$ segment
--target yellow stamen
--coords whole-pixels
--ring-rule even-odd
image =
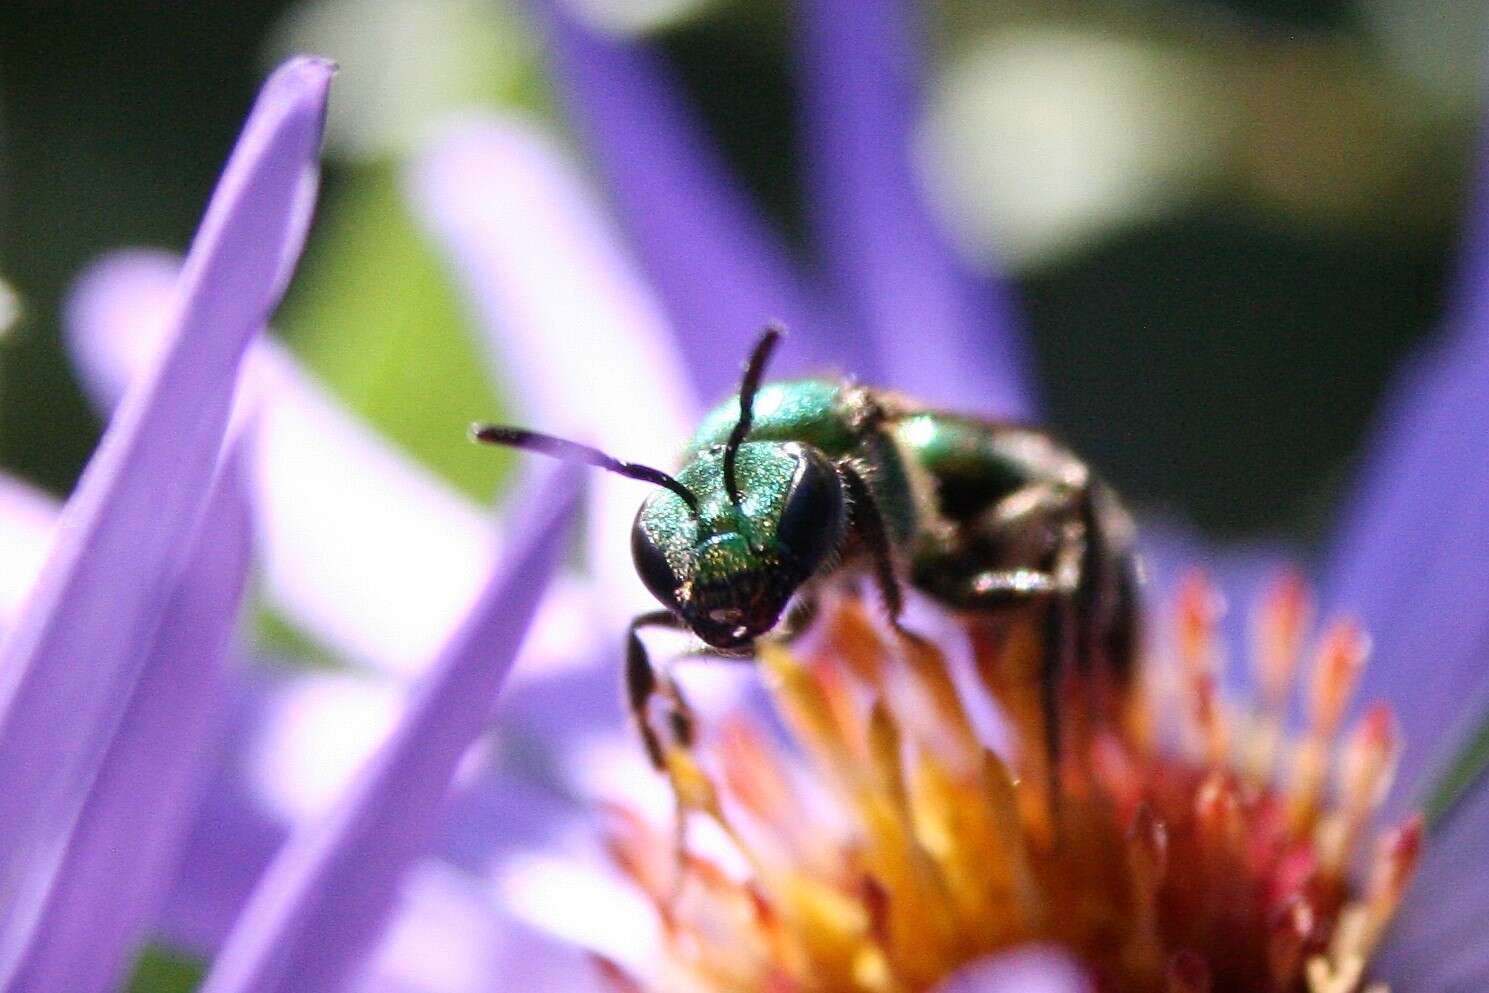
[[[758,652],[765,681],[793,742],[786,746],[744,713],[700,729],[696,747],[669,749],[666,767],[681,816],[692,815],[737,849],[745,873],[738,877],[679,840],[675,861],[663,835],[622,810],[610,810],[609,848],[616,863],[648,894],[663,923],[668,957],[642,982],[604,965],[607,983],[620,993],[924,993],[971,959],[1034,940],[1062,945],[1114,993],[1358,993],[1373,952],[1420,856],[1422,822],[1412,821],[1382,839],[1363,887],[1349,879],[1393,771],[1400,737],[1386,709],[1371,709],[1335,746],[1367,647],[1356,626],[1336,623],[1322,638],[1305,674],[1297,670],[1312,606],[1299,581],[1286,577],[1269,592],[1255,626],[1259,699],[1246,710],[1221,701],[1220,599],[1197,573],[1185,582],[1175,613],[1176,695],[1066,677],[1061,689],[1063,750],[1059,797],[1051,798],[1039,684],[1043,657],[1038,617],[968,623],[975,670],[1013,745],[997,754],[980,740],[967,701],[937,647],[880,627],[853,598],[830,604],[804,656],[770,643]],[[1175,757],[1156,745],[1159,714],[1178,714],[1192,746]],[[1298,742],[1286,741],[1284,716],[1297,683],[1306,683],[1306,727]],[[1287,782],[1276,778],[1285,753]]]

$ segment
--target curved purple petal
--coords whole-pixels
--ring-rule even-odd
[[[278,344],[263,340],[251,348],[245,375],[256,384],[252,480],[257,538],[264,563],[266,591],[277,607],[334,651],[382,669],[405,672],[428,663],[481,586],[496,551],[486,515],[350,415]],[[77,282],[68,304],[66,326],[71,352],[95,403],[107,411],[130,380],[143,373],[159,347],[160,319],[169,311],[178,261],[167,253],[132,250],[105,257]]]
[[[911,155],[917,111],[919,59],[908,5],[900,0],[803,0],[799,22],[811,203],[824,257],[844,305],[853,305],[877,344],[886,383],[940,405],[1006,417],[1029,417],[1037,403],[1027,374],[1014,307],[1007,288],[971,277],[925,210]]]
[[[245,906],[254,887],[286,838],[286,828],[253,801],[231,757],[212,770],[210,787],[185,838],[178,873],[163,904],[156,925],[157,933],[167,945],[206,959],[215,955]],[[243,715],[235,716],[234,726],[244,722],[239,718],[256,716],[255,700],[250,699]],[[239,729],[235,726],[229,736],[231,747]]]
[[[1052,947],[1030,946],[982,959],[964,967],[935,988],[935,993],[1089,993],[1094,987],[1067,955]]]
[[[1435,830],[1424,846],[1422,860],[1390,928],[1372,971],[1396,990],[1477,990],[1489,988],[1489,945],[1485,941],[1485,922],[1489,920],[1489,891],[1483,868],[1489,859],[1489,789],[1480,788],[1468,795],[1445,823]]]
[[[1482,664],[1489,641],[1489,477],[1483,454],[1483,426],[1489,419],[1489,133],[1486,129],[1476,188],[1476,207],[1470,219],[1456,291],[1448,314],[1447,337],[1403,371],[1382,408],[1369,460],[1339,526],[1325,570],[1327,602],[1360,615],[1374,639],[1374,662],[1363,674],[1362,695],[1387,697],[1401,718],[1404,745],[1396,802],[1426,788],[1431,760],[1443,754],[1440,740],[1446,728],[1463,725],[1471,716],[1464,707],[1489,689],[1489,669]]]
[[[164,899],[221,730],[229,639],[236,619],[250,559],[250,532],[234,456],[226,459],[190,563],[171,594],[157,638],[74,828],[26,953],[6,988],[41,993],[100,993],[117,988],[143,934]]]
[[[619,457],[670,469],[675,453],[696,424],[697,407],[662,310],[620,246],[618,233],[573,163],[539,127],[511,118],[486,118],[460,125],[426,154],[409,179],[413,206],[449,255],[495,359],[495,373],[524,409],[524,418],[534,427],[601,447]],[[616,594],[598,606],[616,627],[651,602],[635,578],[626,536],[645,490],[632,481],[599,473],[591,490],[590,558],[598,583]]]
[[[221,179],[187,261],[164,355],[154,371],[128,394],[66,508],[48,563],[0,654],[0,822],[0,962],[10,962],[24,940],[64,839],[127,703],[172,587],[183,566],[210,487],[243,350],[275,305],[301,246],[313,202],[322,122],[332,68],[324,61],[296,58],[267,81]]]
[[[523,529],[502,566],[491,578],[472,611],[418,687],[400,724],[330,816],[295,833],[271,865],[203,986],[205,993],[315,993],[334,990],[382,928],[403,872],[429,839],[458,762],[486,725],[492,706],[561,552],[578,499],[578,471],[571,466],[543,476],[509,517]]]
[[[215,953],[290,829],[326,815],[408,706],[403,684],[357,671],[311,671],[264,665],[239,695],[226,749],[212,776],[213,787],[193,825],[172,895],[162,914],[161,934],[172,945],[209,959]],[[577,745],[605,733],[619,734],[628,750],[638,748],[623,713],[614,665],[585,664],[554,674],[529,672],[545,622],[539,609],[493,718],[494,732],[480,764],[464,763],[433,851],[452,864],[477,872],[504,853],[545,841],[580,814],[563,786],[530,768],[530,757]],[[617,646],[607,643],[607,656],[615,655]]]
[[[655,58],[639,44],[601,35],[575,20],[561,0],[533,0],[548,33],[555,73],[570,112],[603,172],[633,246],[668,311],[699,395],[711,403],[737,391],[739,366],[766,322],[781,320],[789,332],[782,351],[780,371],[816,373],[837,369],[871,382],[880,379],[873,349],[853,338],[803,282],[786,249],[735,183],[676,86]]]

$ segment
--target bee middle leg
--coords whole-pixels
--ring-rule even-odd
[[[1039,708],[1052,792],[1058,791],[1059,769],[1064,749],[1060,694],[1062,682],[1083,667],[1081,646],[1092,638],[1088,628],[1095,620],[1088,606],[1094,574],[1090,566],[1091,532],[1089,515],[1085,511],[1087,488],[1035,483],[1014,491],[970,520],[950,522],[936,543],[918,551],[914,568],[916,585],[954,609],[992,616],[1025,606],[1044,608],[1044,654],[1039,669]]]

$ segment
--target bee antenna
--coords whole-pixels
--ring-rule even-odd
[[[771,323],[764,331],[754,348],[746,365],[739,393],[740,416],[729,437],[724,451],[723,468],[725,488],[731,502],[737,507],[741,501],[736,474],[737,453],[751,428],[753,419],[753,402],[766,366],[773,351],[785,332],[779,324]]]
[[[522,428],[485,423],[475,423],[469,428],[472,441],[521,449],[546,455],[563,461],[588,465],[606,470],[625,477],[665,487],[680,497],[696,517],[700,512],[699,501],[695,494],[674,477],[660,470],[643,465],[619,460],[589,446]]]

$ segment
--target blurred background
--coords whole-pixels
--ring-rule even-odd
[[[1268,533],[1314,542],[1351,470],[1372,410],[1395,366],[1435,329],[1450,268],[1479,100],[1486,4],[1411,0],[935,0],[924,5],[933,63],[919,153],[928,186],[968,256],[1010,271],[1029,319],[1049,421],[1145,507],[1178,512],[1223,537]],[[306,258],[277,326],[301,356],[362,414],[471,494],[489,497],[506,462],[471,458],[459,431],[472,410],[500,411],[478,369],[447,274],[399,202],[400,166],[443,112],[477,102],[554,114],[540,49],[514,0],[239,0],[178,5],[15,1],[0,6],[0,269],[0,310],[15,317],[0,343],[0,466],[65,493],[96,440],[99,426],[78,393],[59,343],[59,305],[72,278],[103,250],[130,243],[184,248],[258,82],[283,53],[304,49],[332,55],[343,65],[334,93],[323,204]],[[782,0],[573,0],[598,25],[654,36],[761,206],[791,237],[801,238],[788,8]]]

